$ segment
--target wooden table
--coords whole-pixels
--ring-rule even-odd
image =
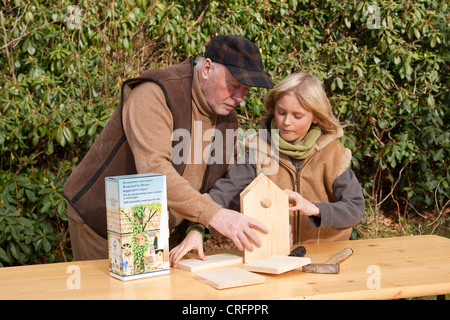
[[[337,252],[347,247],[352,247],[355,253],[340,264],[341,270],[339,274],[320,274],[304,273],[300,270],[295,270],[279,275],[264,275],[267,281],[263,284],[219,290],[193,279],[191,272],[172,268],[169,275],[124,282],[113,278],[108,274],[108,260],[99,260],[0,268],[0,299],[136,299],[169,300],[175,299],[192,300],[224,299],[231,300],[314,299],[393,299],[422,296],[450,294],[450,239],[429,235],[393,238],[386,238],[305,245],[307,252],[313,263],[324,262]]]

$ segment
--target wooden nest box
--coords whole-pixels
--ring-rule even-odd
[[[262,245],[258,249],[255,245],[252,252],[245,250],[244,255],[244,263],[248,263],[275,255],[287,256],[290,252],[289,237],[289,203],[288,196],[271,180],[262,173],[254,179],[240,195],[241,208],[241,212],[246,215],[256,219],[266,226],[269,230],[268,234],[257,233]]]
[[[145,244],[145,240],[146,236],[142,233],[137,233],[135,236],[135,242],[137,246],[144,246]]]

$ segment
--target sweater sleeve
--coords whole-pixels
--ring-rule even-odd
[[[166,104],[164,95],[160,87],[153,83],[144,83],[133,89],[124,106],[123,115],[123,123],[128,142],[133,153],[138,173],[157,173],[166,175],[168,207],[173,210],[184,218],[194,222],[199,222],[207,226],[215,213],[222,207],[214,202],[208,194],[202,194],[193,188],[188,181],[178,174],[171,163],[172,147],[173,119],[170,111]]]
[[[315,203],[315,205],[319,207],[321,213],[321,217],[314,216],[309,219],[315,227],[326,228],[343,229],[355,226],[359,223],[364,213],[365,207],[365,203],[361,187],[353,171],[349,168],[338,177],[337,177],[333,183],[333,190],[338,202]]]
[[[256,170],[255,165],[249,164],[248,157],[246,153],[244,162],[239,161],[231,167],[227,174],[224,178],[218,180],[210,190],[209,193],[213,201],[226,208],[233,209],[238,208],[240,201],[240,193],[256,178]]]

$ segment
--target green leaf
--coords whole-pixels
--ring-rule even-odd
[[[97,124],[96,123],[94,124],[89,128],[88,133],[89,136],[94,136],[96,132],[97,128]]]
[[[19,242],[18,244],[22,252],[27,256],[31,254],[31,250],[29,246],[25,245],[23,242]]]
[[[42,207],[40,211],[42,213],[44,213],[48,211],[51,205],[51,204],[52,203],[49,202],[45,203]]]
[[[30,42],[28,48],[27,47],[27,51],[30,55],[34,55],[35,51],[35,49],[32,43],[33,42]]]
[[[96,88],[94,87],[92,87],[92,96],[95,98],[99,97],[98,96],[98,92]]]
[[[7,256],[6,253],[3,248],[0,247],[0,260],[6,262],[10,263],[10,261]]]
[[[347,28],[351,28],[351,22],[347,19],[349,18],[345,18],[344,21],[345,24]]]
[[[51,249],[51,245],[48,239],[47,238],[43,238],[43,247],[45,252],[49,252]]]
[[[27,38],[24,42],[22,46],[22,51],[24,52],[28,51],[28,47],[30,43],[30,40]]]
[[[54,151],[54,149],[53,140],[48,140],[47,142],[47,146],[46,150],[47,154],[52,155]]]
[[[435,102],[434,97],[430,94],[429,96],[428,94],[427,101],[427,102],[430,107],[434,107],[435,106]]]
[[[36,202],[37,198],[36,197],[32,191],[27,189],[26,191],[25,189],[25,192],[27,196],[28,199],[32,202]]]
[[[66,142],[70,145],[74,143],[74,137],[70,128],[66,127],[65,127],[62,129],[64,138]]]
[[[38,238],[37,242],[35,239],[34,243],[34,247],[36,251],[39,251],[42,247],[42,238]]]
[[[336,79],[338,87],[342,90],[343,88],[343,83],[341,78],[338,78]]]
[[[18,220],[19,223],[25,227],[29,229],[31,229],[33,227],[33,223],[28,219],[23,217],[19,217]]]
[[[359,77],[362,78],[363,78],[364,74],[362,69],[358,66],[355,66],[355,69],[358,74]]]
[[[32,141],[32,145],[35,147],[38,145],[39,141],[39,136],[37,135],[33,135]]]
[[[10,250],[11,254],[15,259],[19,259],[20,250],[17,245],[14,241],[10,241],[8,246]]]
[[[63,127],[59,125],[55,132],[55,138],[58,143],[63,147],[66,145],[66,140],[64,134]]]
[[[124,49],[128,50],[130,47],[129,41],[128,38],[124,37],[122,41]]]
[[[409,63],[405,63],[405,72],[407,76],[409,76],[413,73],[413,69],[410,65]]]
[[[12,256],[6,252],[0,247],[0,260],[1,260],[11,265],[14,261]]]
[[[24,187],[28,187],[30,184],[31,183],[29,178],[23,176],[19,176],[18,178],[17,176],[17,181],[20,186]]]
[[[435,48],[437,40],[436,41],[436,37],[433,36],[430,41],[430,46],[433,48]]]
[[[30,11],[28,11],[25,15],[25,21],[28,23],[34,20],[34,16],[32,12]]]
[[[263,22],[263,20],[261,14],[258,12],[256,15],[256,19],[259,24],[262,24]]]

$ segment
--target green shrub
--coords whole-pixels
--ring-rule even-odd
[[[168,66],[200,53],[211,36],[225,33],[242,35],[255,42],[260,48],[266,68],[275,83],[291,72],[310,71],[322,80],[339,119],[347,125],[343,143],[352,150],[354,168],[364,189],[368,210],[394,210],[399,218],[427,211],[439,218],[449,203],[449,106],[448,6],[446,1],[324,1],[272,0],[188,1],[157,2],[148,0],[108,1],[15,1],[0,4],[0,69],[0,97],[2,118],[0,122],[0,265],[11,265],[71,259],[67,228],[66,204],[61,194],[65,180],[87,151],[108,120],[118,100],[121,82],[148,69]],[[242,127],[257,127],[266,90],[253,89],[238,111]]]

